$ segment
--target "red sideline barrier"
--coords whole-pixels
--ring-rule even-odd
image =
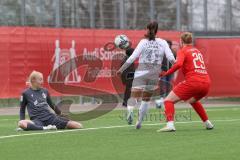
[[[54,67],[54,63],[55,43],[56,39],[60,41],[61,54],[63,55],[59,61],[65,61],[70,58],[66,56],[70,54],[69,48],[71,48],[71,43],[73,39],[75,42],[75,52],[77,56],[85,53],[99,53],[100,58],[103,58],[103,75],[99,77],[93,83],[85,83],[81,80],[83,76],[84,72],[82,69],[78,69],[77,77],[74,81],[74,85],[86,86],[114,94],[117,92],[112,85],[111,79],[108,73],[110,69],[111,58],[111,54],[116,54],[120,52],[116,50],[112,52],[103,52],[103,46],[108,42],[112,42],[114,38],[117,34],[126,34],[131,39],[134,47],[144,35],[145,31],[141,30],[111,30],[89,29],[67,29],[45,28],[17,27],[0,27],[0,65],[1,69],[0,76],[1,76],[0,83],[0,98],[18,97],[22,91],[26,86],[25,83],[28,76],[32,70],[36,70],[42,72],[44,76],[45,87],[49,88],[52,95],[62,95],[50,88],[47,82],[48,81],[48,77]],[[180,32],[159,32],[158,35],[163,38],[175,41],[178,41]],[[123,89],[120,83],[118,87]],[[88,94],[90,93],[84,92]]]
[[[195,41],[196,47],[200,49],[203,54],[206,65],[208,69],[208,71],[212,81],[211,88],[209,95],[212,96],[240,96],[240,38],[219,38],[215,39],[201,38],[197,38]]]
[[[103,65],[102,74],[94,82],[88,83],[81,81],[85,73],[84,69],[78,69],[78,74],[80,77],[80,81],[76,80],[73,85],[82,86],[86,86],[94,89],[101,90],[107,93],[115,94],[116,90],[113,86],[109,72],[111,69],[111,55],[119,53],[119,51],[115,50],[111,52],[107,52],[103,51],[103,47],[106,43],[111,42],[117,34],[127,34],[135,47],[146,31],[140,30],[109,30],[87,29],[67,29],[45,28],[17,27],[0,27],[0,68],[1,66],[0,79],[0,98],[5,98],[18,97],[22,91],[26,86],[25,84],[27,77],[32,70],[38,70],[44,74],[45,87],[47,87],[53,95],[61,95],[60,93],[50,88],[47,82],[49,74],[50,74],[54,66],[54,55],[56,47],[54,42],[59,39],[62,56],[63,54],[61,61],[67,60],[69,57],[63,55],[69,54],[69,50],[73,39],[75,42],[75,47],[76,55],[80,55],[88,53],[99,53],[98,56],[103,59]],[[240,69],[240,38],[224,39],[217,39],[197,38],[195,42],[196,46],[201,50],[204,56],[207,67],[212,80],[211,90],[209,96],[240,96]],[[163,38],[172,40],[176,43],[178,42],[180,32],[159,32],[158,35]],[[118,91],[122,91],[123,87],[121,83],[117,83],[117,84]],[[95,92],[91,91],[91,94],[97,94]],[[84,92],[83,94],[89,94],[89,92]],[[177,79],[182,79],[178,77]]]

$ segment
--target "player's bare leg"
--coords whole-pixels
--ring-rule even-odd
[[[79,129],[83,128],[83,125],[81,123],[74,121],[69,121],[67,124],[66,128],[69,129]]]
[[[24,130],[27,129],[27,126],[30,122],[32,124],[34,123],[30,120],[20,120],[18,123],[18,127],[19,127]]]
[[[199,116],[203,122],[206,127],[206,129],[210,130],[214,128],[214,126],[209,120],[206,112],[204,108],[200,102],[198,101],[197,101],[194,97],[190,99],[186,102],[190,103],[193,108]]]
[[[167,124],[166,126],[159,130],[157,131],[160,132],[171,132],[176,130],[174,124],[174,117],[175,111],[174,104],[180,101],[181,100],[172,90],[167,97],[166,97],[164,102],[165,108],[165,113]]]

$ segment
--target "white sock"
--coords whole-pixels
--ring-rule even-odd
[[[127,108],[128,112],[133,112],[134,108],[134,106],[129,106],[128,104]]]
[[[155,100],[155,102],[157,106],[161,106],[163,110],[165,108],[164,103],[164,98],[162,97],[159,99]]]
[[[211,123],[209,120],[206,120],[204,123],[206,124]]]
[[[161,97],[162,109],[165,109],[164,100],[164,99],[165,98]]]
[[[142,101],[139,109],[139,120],[141,123],[148,110],[149,102],[145,101]]]
[[[160,99],[161,104],[162,103],[164,102],[164,98],[162,96]]]
[[[49,130],[49,127],[47,126],[43,126],[43,130]]]
[[[207,119],[204,123],[206,127],[213,126],[213,124],[208,120]]]
[[[172,128],[174,128],[174,121],[171,121],[167,122],[167,127]]]

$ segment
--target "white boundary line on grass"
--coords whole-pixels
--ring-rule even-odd
[[[17,137],[29,136],[36,135],[42,135],[49,134],[64,133],[69,132],[84,131],[95,130],[104,129],[121,128],[129,127],[133,127],[135,125],[119,125],[117,126],[110,126],[91,128],[78,129],[72,130],[62,130],[47,132],[43,132],[45,131],[41,132],[33,133],[23,134],[19,134],[4,136],[0,136],[0,139],[12,138]],[[223,120],[213,120],[213,122],[229,122],[240,121],[240,119],[227,119]],[[188,121],[186,122],[175,122],[178,124],[184,124],[195,123],[199,123],[202,121]],[[153,123],[151,124],[143,124],[143,126],[152,126],[164,124],[166,123]]]

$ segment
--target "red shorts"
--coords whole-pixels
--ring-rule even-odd
[[[206,82],[190,81],[184,81],[180,83],[175,87],[174,86],[173,92],[182,100],[186,101],[194,97],[197,101],[204,97],[208,94],[210,86],[210,83]]]

